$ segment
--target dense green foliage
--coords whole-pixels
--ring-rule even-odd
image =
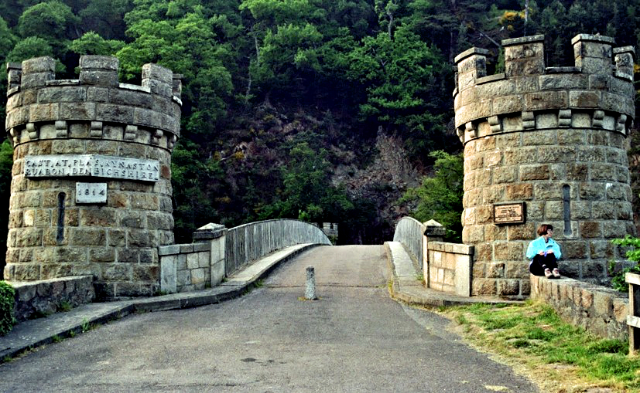
[[[14,322],[13,310],[15,299],[15,290],[7,283],[3,281],[0,281],[0,336],[4,336],[13,328]]]
[[[462,209],[463,185],[463,159],[462,154],[452,155],[442,151],[435,151],[429,155],[435,159],[434,170],[436,174],[432,177],[425,177],[419,187],[408,189],[401,201],[407,203],[413,202],[418,205],[413,211],[412,216],[422,222],[434,219],[444,226],[447,230],[445,238],[448,241],[461,242],[462,225],[460,217]]]
[[[624,268],[615,273],[615,269],[611,269],[614,274],[612,276],[612,287],[622,292],[628,292],[629,288],[629,284],[626,283],[625,278],[625,273],[631,273],[640,274],[640,238],[634,237],[628,235],[623,239],[615,239],[611,241],[618,246],[628,247],[625,255],[628,261],[635,263],[634,265]]]
[[[80,54],[116,55],[120,60],[122,80],[137,83],[143,63],[156,62],[184,75],[182,134],[174,154],[173,175],[177,242],[190,239],[192,229],[212,221],[231,226],[261,218],[288,217],[317,221],[339,220],[343,242],[379,242],[389,237],[395,201],[405,192],[405,187],[390,183],[364,185],[357,175],[375,160],[375,137],[380,133],[401,139],[413,166],[423,174],[430,173],[435,158],[428,153],[439,149],[454,153],[461,147],[451,129],[454,56],[473,45],[490,49],[489,69],[501,69],[499,40],[526,34],[546,33],[547,63],[571,65],[572,59],[571,37],[580,32],[613,35],[619,45],[636,45],[639,31],[636,14],[640,0],[529,0],[529,14],[525,24],[524,0],[275,0],[53,0],[42,2],[27,0],[0,0],[0,61],[18,61],[47,54],[58,59],[59,78],[74,77]],[[337,176],[338,168],[344,168],[352,185],[348,186]],[[5,71],[0,71],[0,79],[6,80]]]

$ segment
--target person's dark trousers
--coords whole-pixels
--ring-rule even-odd
[[[538,276],[544,276],[544,272],[545,268],[549,268],[551,270],[558,267],[556,258],[554,254],[547,254],[546,256],[536,255],[530,265],[530,270],[531,274]]]

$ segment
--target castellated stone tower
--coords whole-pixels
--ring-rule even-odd
[[[173,244],[171,169],[171,153],[180,131],[180,76],[152,63],[142,67],[142,86],[118,83],[118,60],[112,57],[84,56],[80,59],[80,80],[55,80],[55,59],[44,57],[8,64],[8,93],[6,128],[14,147],[8,247],[4,278],[13,281],[30,281],[88,274],[94,277],[98,296],[105,298],[150,295],[159,288],[159,263],[157,246]]]
[[[572,39],[575,57],[575,67],[545,67],[543,41],[545,36],[532,36],[502,41],[505,52],[505,74],[486,76],[486,50],[472,48],[456,57],[458,72],[454,96],[456,132],[464,145],[464,184],[463,243],[476,246],[472,276],[473,295],[526,296],[530,293],[528,266],[525,255],[528,243],[536,237],[536,227],[546,222],[554,226],[554,237],[561,245],[564,260],[560,264],[561,271],[568,276],[595,282],[605,280],[607,276],[607,261],[621,257],[609,240],[635,233],[632,216],[630,177],[625,146],[629,128],[635,114],[633,78],[634,47],[612,48],[613,39],[605,36],[579,35]]]

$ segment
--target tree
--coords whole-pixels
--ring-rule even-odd
[[[444,113],[448,112],[449,101],[440,98],[438,93],[444,89],[445,74],[450,71],[438,50],[422,42],[418,36],[404,27],[399,27],[392,38],[385,32],[380,32],[376,37],[367,37],[349,55],[350,66],[349,77],[360,82],[366,90],[366,101],[360,105],[361,120],[373,120],[392,133],[396,129],[408,140],[413,148],[419,150],[432,148],[432,141],[440,139],[437,135],[444,131]]]
[[[124,20],[124,16],[132,7],[132,0],[90,0],[85,8],[78,12],[81,21],[80,25],[83,32],[87,32],[92,31],[107,39],[125,39],[124,33],[126,29],[126,25]]]
[[[88,32],[81,37],[71,42],[69,46],[69,50],[80,55],[115,55],[119,50],[123,48],[125,44],[123,41],[113,40],[106,40],[96,33],[94,32]]]
[[[139,75],[142,65],[149,62],[158,63],[171,69],[176,73],[183,74],[186,82],[183,92],[185,103],[183,115],[187,131],[194,134],[205,134],[214,128],[216,121],[224,116],[227,107],[232,100],[233,83],[231,75],[225,64],[232,66],[235,60],[227,45],[217,41],[213,27],[218,20],[213,18],[207,19],[203,7],[195,0],[186,5],[168,1],[154,2],[150,13],[143,14],[141,8],[149,6],[148,0],[135,0],[135,8],[126,18],[129,24],[127,34],[135,39],[116,53],[121,62],[121,72],[129,79]]]
[[[26,37],[35,36],[55,42],[65,41],[70,37],[74,35],[79,35],[75,29],[80,20],[72,11],[70,7],[63,3],[58,1],[49,1],[34,5],[26,9],[19,18],[18,27],[18,31],[22,37]]]
[[[19,41],[7,56],[7,60],[13,62],[20,62],[31,58],[43,56],[54,56],[53,49],[45,39],[38,37],[28,37],[20,41]]]
[[[330,180],[330,164],[328,160],[328,152],[324,149],[315,152],[306,141],[295,145],[289,152],[290,162],[282,171],[283,183],[284,188],[280,197],[273,205],[265,207],[261,218],[295,218],[309,222],[340,221],[344,214],[354,207],[342,189],[332,186]]]
[[[421,186],[407,190],[400,203],[416,203],[417,207],[410,215],[422,222],[434,219],[442,224],[447,230],[445,238],[450,241],[460,242],[462,233],[461,216],[463,209],[462,201],[463,193],[463,159],[462,154],[452,155],[442,151],[434,151],[429,155],[435,159],[434,169],[435,173],[434,177],[424,177]]]

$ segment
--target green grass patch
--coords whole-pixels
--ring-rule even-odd
[[[487,305],[477,304],[469,306],[452,307],[445,311],[457,324],[462,326],[466,337],[476,345],[489,351],[515,359],[532,370],[541,365],[545,365],[551,370],[571,365],[572,374],[581,382],[598,386],[606,386],[624,391],[640,392],[640,357],[628,357],[628,342],[617,340],[600,338],[562,321],[551,307],[540,303],[528,302],[522,305]],[[561,371],[556,373],[560,383],[565,376]]]

